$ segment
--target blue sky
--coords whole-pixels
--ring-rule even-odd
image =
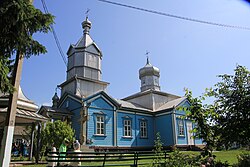
[[[244,65],[249,69],[250,65],[249,47],[250,41],[250,31],[237,29],[233,29],[201,24],[138,11],[131,9],[116,6],[94,0],[56,0],[50,1],[46,0],[48,10],[56,17],[54,26],[65,55],[71,43],[76,43],[83,33],[81,26],[81,22],[85,19],[85,12],[89,7],[90,11],[89,18],[92,23],[90,34],[93,39],[102,51],[103,55],[102,68],[102,79],[110,84],[108,88],[108,93],[115,98],[123,98],[136,92],[140,91],[140,81],[138,77],[138,70],[146,64],[146,51],[150,52],[149,57],[152,64],[160,69],[160,85],[162,91],[183,96],[184,94],[183,87],[191,89],[196,97],[203,93],[205,88],[213,86],[218,80],[217,75],[222,74],[232,74],[237,64]],[[250,5],[243,1],[237,0],[191,0],[187,1],[181,0],[160,0],[154,1],[136,0],[113,0],[113,1],[181,16],[219,23],[249,27]],[[65,81],[66,77],[66,67],[61,57],[54,41],[52,33],[47,34],[36,34],[35,38],[45,45],[48,51],[46,55],[35,56],[25,60],[23,67],[21,82],[22,89],[27,97],[39,105],[51,103],[51,99],[55,91],[56,86]],[[40,0],[35,0],[34,5],[43,11],[42,5]]]

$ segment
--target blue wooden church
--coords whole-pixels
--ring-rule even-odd
[[[160,91],[159,79],[160,77],[160,70],[156,67],[150,64],[149,60],[147,59],[146,65],[139,70],[139,78],[141,82],[140,92],[134,94],[122,99],[116,99],[109,95],[106,90],[108,83],[101,80],[102,71],[101,70],[102,53],[95,42],[91,38],[89,33],[91,26],[91,22],[87,19],[82,23],[83,35],[76,44],[70,46],[67,53],[68,57],[67,76],[66,81],[60,84],[61,92],[61,97],[59,98],[56,92],[52,99],[53,106],[41,106],[39,113],[49,118],[53,121],[59,119],[71,122],[72,126],[75,131],[76,138],[81,141],[82,145],[87,148],[89,147],[97,149],[149,149],[153,147],[156,133],[159,132],[164,146],[172,146],[183,147],[198,146],[202,145],[202,140],[193,137],[192,131],[194,124],[191,120],[185,119],[181,119],[181,116],[186,115],[184,111],[178,110],[178,106],[188,106],[190,105],[186,98]]]

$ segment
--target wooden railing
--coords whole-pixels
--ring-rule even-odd
[[[149,151],[142,151],[126,152],[122,151],[124,152],[60,152],[62,153],[56,152],[50,152],[48,155],[47,159],[48,165],[47,167],[51,167],[53,162],[55,166],[66,166],[64,165],[72,166],[76,166],[71,163],[77,163],[77,166],[87,167],[94,167],[115,166],[131,166],[136,167],[140,165],[142,165],[146,166],[152,163],[156,164],[164,164],[169,157],[167,152],[163,152],[162,154],[158,155],[155,154],[155,152]],[[153,160],[157,158],[159,160]]]

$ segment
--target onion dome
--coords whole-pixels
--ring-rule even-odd
[[[139,70],[139,77],[140,79],[145,76],[155,76],[159,77],[160,75],[160,70],[156,67],[150,64],[149,59],[147,56],[147,62],[145,66]]]
[[[52,104],[53,102],[52,107],[53,108],[57,108],[59,100],[59,98],[56,92],[55,92],[54,96],[52,98]]]

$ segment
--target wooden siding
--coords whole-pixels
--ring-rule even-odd
[[[87,129],[87,139],[91,139],[92,143],[88,145],[93,146],[114,146],[114,119],[113,115],[114,113],[113,106],[112,106],[101,97],[100,97],[91,102],[91,104],[88,109],[88,113],[89,117]],[[104,131],[104,135],[96,135],[96,116],[99,115],[104,115],[105,118],[104,123],[105,121]]]
[[[67,97],[63,102],[61,105],[61,108],[64,108],[73,113],[72,117],[71,118],[72,123],[72,127],[75,131],[75,135],[76,139],[80,140],[80,123],[79,121],[80,117],[80,113],[82,106],[82,104],[78,101],[74,100],[73,98]],[[68,102],[68,108],[67,106],[66,102],[67,104]]]
[[[174,145],[173,129],[172,116],[171,114],[167,114],[169,115],[164,115],[156,117],[155,118],[156,133],[159,132],[161,137],[161,141],[163,142],[163,146],[167,146]]]

